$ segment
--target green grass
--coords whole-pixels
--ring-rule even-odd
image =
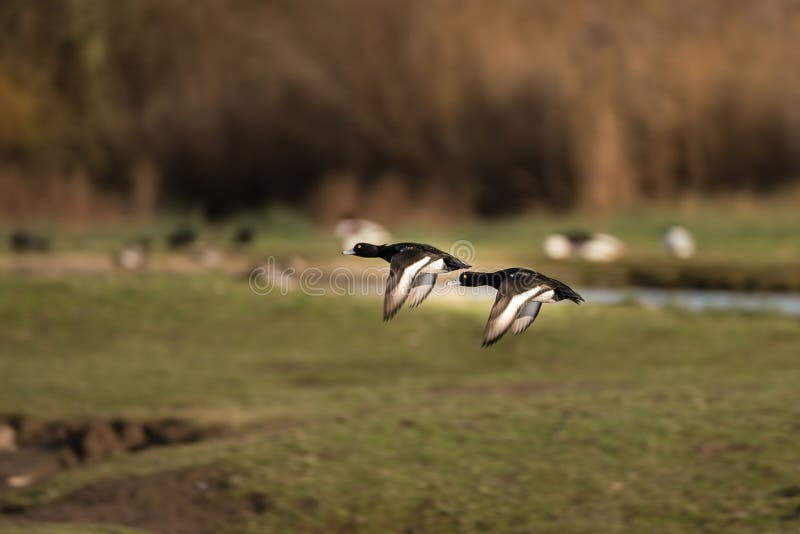
[[[619,211],[606,215],[533,213],[498,219],[454,221],[450,226],[422,225],[413,221],[390,227],[398,241],[415,240],[430,242],[446,250],[457,240],[466,240],[475,245],[478,263],[489,265],[497,261],[542,262],[541,242],[551,232],[578,229],[605,232],[618,236],[628,245],[626,257],[635,261],[662,260],[661,238],[666,227],[674,222],[684,225],[694,233],[698,243],[698,262],[732,262],[745,264],[794,263],[800,261],[800,245],[796,238],[800,231],[800,218],[796,217],[797,202],[773,199],[769,202],[752,202],[743,206],[731,201],[702,202],[684,206],[655,206],[649,203],[639,209]],[[244,225],[253,227],[257,231],[254,243],[245,250],[275,255],[302,254],[316,259],[328,257],[339,250],[339,244],[329,228],[315,224],[303,213],[287,208],[275,207],[259,212],[241,214],[218,224],[205,223],[198,214],[165,214],[148,221],[122,221],[87,227],[57,228],[51,224],[42,223],[32,227],[51,237],[56,250],[110,251],[126,242],[145,235],[153,237],[156,250],[164,250],[164,237],[174,228],[189,223],[200,230],[200,239],[210,244],[226,246],[236,229]],[[8,250],[5,238],[0,244],[0,250]]]
[[[796,512],[800,498],[780,496],[780,489],[799,484],[800,401],[797,320],[766,315],[643,310],[634,306],[548,305],[527,335],[507,338],[488,350],[478,346],[491,301],[435,299],[382,325],[379,300],[365,297],[255,296],[243,282],[211,277],[152,276],[63,280],[0,277],[0,412],[73,419],[91,415],[149,417],[174,415],[250,429],[225,439],[143,452],[69,471],[8,498],[24,503],[52,500],[95,481],[216,463],[233,472],[232,493],[264,492],[272,507],[246,524],[230,527],[236,532],[428,531],[433,532],[792,532],[800,528]],[[75,532],[48,525],[46,532]]]

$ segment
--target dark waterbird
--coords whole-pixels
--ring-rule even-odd
[[[237,229],[233,236],[232,240],[234,244],[239,245],[245,245],[250,243],[253,241],[255,234],[255,230],[251,227],[242,227]]]
[[[10,246],[12,250],[16,252],[45,251],[49,249],[49,241],[46,237],[24,230],[18,230],[10,235]]]
[[[344,250],[343,254],[372,258],[381,258],[390,263],[390,272],[384,296],[384,321],[390,320],[408,299],[411,308],[420,305],[433,289],[438,274],[471,267],[459,259],[430,245],[414,243],[400,243],[388,245],[375,245],[367,243],[357,243],[352,249]]]
[[[167,242],[168,248],[175,250],[187,247],[195,241],[197,237],[197,232],[192,228],[188,226],[180,227],[171,232],[167,237]]]
[[[563,300],[569,300],[579,304],[585,300],[580,295],[564,283],[535,271],[523,268],[511,268],[492,272],[465,272],[448,284],[473,287],[484,286],[494,287],[497,291],[496,299],[491,311],[484,333],[482,346],[487,347],[498,341],[509,329],[515,334],[521,334],[531,325],[538,315],[543,303],[554,303]]]

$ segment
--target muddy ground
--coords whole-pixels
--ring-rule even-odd
[[[195,442],[220,436],[224,432],[219,428],[202,428],[179,419],[165,419],[153,421],[137,421],[124,419],[72,421],[45,420],[20,416],[0,417],[0,524],[24,524],[29,522],[90,523],[111,523],[167,533],[194,533],[213,532],[224,524],[262,512],[270,506],[266,496],[254,494],[239,499],[229,495],[229,474],[221,468],[207,467],[164,472],[146,476],[101,482],[87,486],[65,497],[45,504],[28,507],[3,499],[3,494],[39,483],[63,470],[79,468],[86,464],[99,462],[120,454],[133,454],[147,449]]]
[[[4,436],[0,448],[0,493],[33,484],[51,476],[61,470],[75,468],[87,463],[100,461],[118,454],[135,453],[149,448],[195,442],[219,435],[222,431],[217,428],[202,428],[178,419],[165,419],[153,421],[136,421],[119,418],[110,420],[94,419],[79,421],[46,420],[21,416],[0,417],[0,433]]]
[[[233,522],[242,521],[269,510],[271,506],[269,496],[259,493],[251,493],[241,497],[230,495],[230,474],[220,467],[207,466],[196,468],[162,472],[145,476],[100,482],[85,487],[70,495],[49,503],[28,508],[7,506],[0,515],[0,524],[24,525],[30,522],[87,523],[123,525],[166,534],[201,534],[214,532]]]

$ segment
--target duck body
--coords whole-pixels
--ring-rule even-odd
[[[460,285],[475,287],[488,285],[497,289],[497,295],[485,329],[482,346],[486,347],[495,343],[510,329],[515,335],[524,332],[537,317],[543,303],[553,303],[565,300],[569,300],[579,304],[585,300],[565,283],[528,268],[511,268],[492,272],[463,272],[454,283]]]
[[[471,267],[459,259],[435,247],[425,244],[407,242],[388,245],[375,245],[368,243],[356,243],[352,249],[343,251],[343,254],[385,259],[390,265],[390,272],[384,296],[384,321],[390,320],[408,299],[411,308],[418,306],[430,293],[435,285],[438,274]]]

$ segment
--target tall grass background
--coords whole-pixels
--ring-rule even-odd
[[[391,221],[414,209],[430,214],[498,214],[540,207],[604,212],[649,201],[732,193],[757,195],[799,187],[800,166],[800,4],[792,0],[608,0],[401,0],[317,0],[312,2],[229,0],[63,0],[59,2],[6,0],[0,4],[0,216],[76,218],[147,215],[164,206],[201,205],[211,217],[263,204],[291,203],[307,207],[323,220],[351,211]]]

